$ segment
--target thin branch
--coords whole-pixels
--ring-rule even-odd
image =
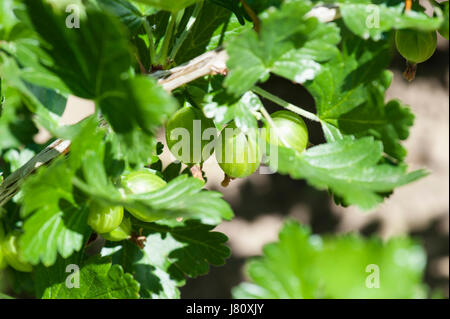
[[[3,205],[17,193],[20,187],[23,180],[37,169],[42,166],[47,164],[52,161],[56,157],[69,151],[70,141],[58,139],[34,157],[22,167],[14,172],[9,176],[7,177],[2,185],[0,185],[0,207]]]
[[[274,122],[272,118],[268,112],[264,107],[261,107],[260,111],[269,124],[271,130],[272,129],[275,133],[276,137],[278,137],[281,142],[282,142],[284,146],[290,147],[290,146],[284,138],[279,132],[278,128]]]
[[[241,3],[245,10],[252,20],[254,25],[254,30],[258,33],[260,32],[261,26],[261,22],[258,16],[253,10],[246,2],[245,0],[240,0]]]
[[[263,89],[258,87],[255,87],[251,90],[255,93],[291,111],[300,115],[313,121],[320,122],[320,120],[315,114],[305,110],[286,101],[268,92]]]

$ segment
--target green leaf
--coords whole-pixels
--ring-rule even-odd
[[[203,108],[206,116],[214,119],[214,122],[218,125],[223,125],[228,123],[233,120],[235,121],[237,127],[246,132],[250,129],[257,128],[257,120],[255,116],[256,113],[263,105],[261,101],[257,95],[251,92],[246,92],[237,102],[233,96],[229,96],[223,89],[216,94],[210,94],[206,96],[206,103]]]
[[[3,159],[5,161],[10,164],[10,169],[12,172],[18,169],[25,164],[31,159],[35,156],[35,152],[29,149],[25,149],[21,150],[11,149],[4,154]]]
[[[20,78],[24,81],[40,86],[55,90],[63,94],[69,93],[70,91],[62,80],[57,76],[46,66],[52,64],[51,59],[45,51],[39,45],[39,41],[33,37],[31,39],[30,37],[18,39],[12,42],[6,42],[0,43],[0,48],[2,49],[14,57],[20,67]]]
[[[57,288],[61,288],[60,284],[65,283],[69,275],[73,274],[74,270],[73,266],[81,267],[84,263],[84,260],[87,256],[82,252],[78,252],[65,259],[58,255],[56,262],[51,266],[47,267],[42,264],[34,265],[33,272],[33,277],[35,294],[36,298],[43,298],[44,293],[49,298],[53,294],[58,294]]]
[[[67,258],[76,251],[80,251],[87,237],[91,230],[87,224],[88,207],[86,202],[79,192],[75,192],[73,185],[73,179],[87,151],[99,149],[104,135],[95,130],[98,122],[90,118],[79,124],[77,136],[72,140],[70,159],[59,158],[51,166],[40,168],[36,174],[27,178],[22,187],[23,193],[23,205],[21,209],[21,215],[25,219],[23,227],[24,233],[20,238],[20,242],[25,259],[36,265],[40,260],[44,265],[49,266],[55,263],[58,252],[62,257]]]
[[[236,17],[237,16],[232,15],[223,25],[216,29],[210,40],[208,45],[206,49],[208,51],[216,49],[223,44],[228,42],[232,38],[240,34],[245,30],[249,30],[252,28],[251,24],[247,23],[245,25],[241,25]]]
[[[439,6],[443,12],[444,16],[444,20],[439,30],[439,32],[445,39],[449,40],[449,1],[444,1],[439,4]]]
[[[0,292],[0,299],[14,299],[14,298],[10,296]]]
[[[22,96],[22,99],[32,111],[36,114],[36,121],[49,131],[53,132],[58,129],[60,119],[66,107],[67,97],[62,95],[55,90],[35,85],[25,81],[24,70],[19,68],[15,60],[5,55],[0,54],[2,61],[0,65],[0,74],[10,86],[14,87],[19,90]]]
[[[176,108],[176,102],[151,78],[142,76],[130,77],[131,60],[128,40],[122,24],[114,17],[89,6],[83,10],[79,28],[67,28],[65,24],[66,13],[61,10],[56,6],[52,7],[42,0],[36,1],[27,1],[27,9],[36,30],[45,41],[40,45],[45,48],[53,63],[50,69],[61,78],[75,95],[94,100],[116,133],[122,149],[131,164],[148,164],[151,160],[155,146],[154,132]]]
[[[227,10],[208,1],[206,1],[203,6],[190,31],[187,37],[180,48],[176,56],[175,60],[177,64],[181,64],[190,60],[202,54],[210,44],[213,36],[216,32],[220,33],[222,25],[228,21],[230,17],[230,12]]]
[[[383,142],[384,152],[394,158],[401,161],[405,158],[407,153],[405,148],[398,142],[407,139],[409,135],[409,128],[414,124],[414,116],[408,107],[404,107],[399,100],[393,100],[385,104],[372,104],[369,102],[345,114],[339,118],[338,125],[341,132],[359,137],[362,136],[372,135]]]
[[[284,0],[246,0],[247,4],[257,13],[259,13],[271,7],[275,7],[278,8],[286,1]]]
[[[41,46],[51,59],[44,65],[50,70],[61,78],[74,95],[89,99],[94,99],[109,91],[113,90],[120,86],[121,77],[122,73],[127,72],[131,64],[131,56],[125,31],[123,26],[117,18],[89,7],[85,8],[80,5],[80,28],[67,28],[66,23],[67,13],[59,6],[50,6],[45,0],[26,0],[27,11],[35,29],[42,39]]]
[[[65,281],[53,285],[45,290],[43,297],[45,299],[137,299],[139,296],[139,283],[134,280],[131,274],[124,273],[123,268],[118,265],[112,265],[110,258],[105,258],[93,257],[82,266],[79,273],[79,288],[68,288]]]
[[[0,114],[0,154],[4,149],[16,148],[33,143],[33,136],[37,133],[37,129],[32,120],[32,114],[23,104],[21,100],[20,95],[17,91],[11,87],[7,87],[3,81],[2,90],[4,100],[1,113]]]
[[[390,44],[386,41],[363,41],[350,34],[344,35],[343,51],[339,56],[323,65],[321,73],[313,80],[304,85],[315,99],[318,116],[328,126],[323,128],[328,141],[334,141],[333,137],[327,135],[331,126],[338,131],[338,136],[352,135],[357,137],[372,136],[383,142],[384,150],[388,155],[401,162],[406,157],[406,149],[399,143],[409,137],[409,129],[413,124],[414,116],[408,108],[404,106],[398,101],[385,102],[385,92],[389,87],[392,81],[392,73],[384,69],[388,67],[390,60]]]
[[[385,68],[389,65],[390,59],[389,46],[387,42],[383,42],[363,41],[354,37],[350,36],[343,39],[343,52],[332,60],[322,66],[322,70],[318,76],[313,80],[304,84],[315,100],[318,117],[324,120],[333,120],[353,109],[365,102],[369,94],[367,85],[381,76]]]
[[[241,4],[240,0],[211,0],[211,2],[212,2],[225,8],[226,8],[234,13],[238,20],[241,25],[245,24],[244,15],[245,11],[243,9],[240,4]]]
[[[232,94],[240,95],[247,91],[259,81],[266,81],[270,73],[279,75],[297,83],[303,83],[314,78],[322,68],[319,62],[327,61],[338,53],[336,46],[340,39],[338,28],[332,23],[327,24],[319,23],[316,18],[306,18],[305,15],[311,8],[310,4],[305,1],[286,2],[279,10],[271,10],[262,16],[262,26],[259,35],[253,30],[246,31],[230,40],[226,46],[229,57],[227,62],[230,72],[225,81],[225,85]]]
[[[380,40],[384,37],[383,33],[393,29],[413,29],[425,31],[437,30],[443,22],[443,17],[441,11],[439,16],[435,17],[429,17],[423,12],[414,10],[404,13],[404,1],[389,1],[386,3],[380,3],[376,1],[366,1],[356,1],[361,3],[339,3],[340,12],[347,27],[354,33],[364,39]]]
[[[83,247],[84,241],[90,230],[87,224],[88,207],[85,203],[78,204],[72,193],[71,172],[59,161],[46,170],[42,170],[35,176],[27,180],[23,187],[24,199],[23,214],[25,216],[32,212],[34,213],[24,221],[24,233],[20,240],[25,259],[35,265],[41,260],[45,266],[51,265],[56,261],[57,253],[66,258]]]
[[[215,226],[204,225],[195,221],[188,221],[174,223],[170,225],[137,222],[136,227],[144,229],[143,233],[146,237],[145,249],[141,250],[136,245],[126,242],[121,249],[113,255],[113,260],[125,266],[125,270],[133,274],[135,279],[141,284],[141,296],[145,298],[180,298],[178,287],[185,285],[185,276],[193,278],[209,273],[210,265],[221,266],[230,255],[230,250],[225,244],[227,237],[221,233],[212,231]]]
[[[107,10],[116,16],[126,25],[131,34],[136,34],[144,22],[145,18],[141,11],[128,1],[124,0],[96,0],[99,4],[101,8]]]
[[[425,298],[427,289],[422,282],[426,260],[426,256],[422,247],[414,241],[406,237],[393,238],[386,242],[376,238],[365,239],[358,235],[354,234],[335,236],[320,236],[312,234],[310,230],[293,221],[288,221],[284,226],[279,235],[279,242],[264,246],[264,256],[258,259],[254,259],[247,263],[246,271],[253,283],[244,283],[233,289],[233,297],[238,298],[292,299],[330,298],[345,299],[360,298],[364,299],[381,298],[389,299],[406,298]],[[379,283],[376,279],[378,274]]]
[[[418,170],[407,174],[405,165],[395,166],[387,164],[378,164],[382,158],[383,145],[370,137],[354,139],[348,137],[337,141],[313,147],[300,154],[290,149],[278,146],[278,159],[269,159],[272,168],[282,174],[288,174],[295,179],[305,178],[309,184],[319,189],[329,189],[342,198],[346,205],[356,205],[365,210],[371,209],[384,200],[383,194],[391,192],[395,188],[412,182],[426,175],[426,171]]]
[[[132,163],[140,163],[149,164],[155,151],[156,141],[154,137],[157,130],[177,108],[177,101],[172,97],[151,77],[137,76],[137,77],[123,81],[120,88],[98,100],[97,103],[108,121],[118,136],[123,153],[127,155],[128,160]]]
[[[17,20],[13,12],[13,8],[14,2],[13,0],[2,0],[0,3],[0,39],[5,39],[7,38],[9,33],[13,27],[17,22]]]
[[[83,192],[100,201],[113,205],[118,205],[134,209],[142,212],[146,212],[155,218],[159,218],[173,220],[180,217],[188,219],[199,219],[204,223],[212,225],[216,225],[224,219],[228,220],[233,217],[233,213],[229,205],[221,198],[222,194],[218,192],[203,190],[204,182],[192,177],[182,174],[168,183],[164,188],[153,192],[136,195],[122,195],[116,191],[110,183],[108,184],[99,183],[95,176],[97,175],[92,175],[92,180],[98,183],[86,183],[80,180],[77,181],[77,186],[81,188]],[[85,168],[85,173],[88,169],[94,174],[104,174],[98,171],[99,167],[93,160],[85,161],[85,166],[96,166],[89,168]]]
[[[160,9],[173,12],[177,12],[197,2],[202,1],[200,0],[134,0],[137,2],[141,2]]]

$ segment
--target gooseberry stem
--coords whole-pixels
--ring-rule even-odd
[[[301,108],[290,103],[274,95],[259,87],[256,86],[252,88],[253,92],[289,110],[313,121],[320,122],[320,119],[314,114]]]
[[[406,12],[411,10],[412,6],[412,0],[405,0],[405,10]]]
[[[261,21],[260,21],[258,16],[253,10],[246,2],[245,0],[240,0],[241,3],[243,7],[252,20],[254,25],[254,30],[258,33],[260,32],[261,26]]]
[[[184,42],[189,34],[191,33],[192,29],[193,26],[200,12],[203,7],[204,2],[203,0],[199,2],[198,1],[191,16],[185,28],[181,34],[177,39],[175,44],[171,51],[170,55],[169,56],[169,60],[173,60]]]

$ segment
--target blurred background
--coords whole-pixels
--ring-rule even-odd
[[[432,289],[441,292],[445,297],[449,298],[449,42],[439,37],[437,51],[431,59],[419,65],[415,81],[409,83],[401,77],[406,63],[400,55],[395,57],[390,68],[394,73],[393,83],[387,94],[387,100],[397,98],[411,107],[416,119],[405,145],[409,153],[406,162],[410,165],[410,169],[425,168],[431,172],[429,176],[414,183],[400,188],[373,212],[363,212],[354,207],[344,208],[335,205],[328,192],[315,190],[303,181],[295,181],[286,176],[255,174],[246,179],[233,181],[226,189],[219,185],[224,177],[213,156],[205,163],[204,168],[208,179],[207,188],[221,191],[235,212],[235,219],[218,226],[216,230],[228,235],[232,256],[223,267],[213,267],[208,275],[189,280],[182,290],[182,298],[231,298],[231,288],[246,279],[243,269],[246,260],[254,256],[260,256],[263,245],[276,240],[284,219],[291,218],[310,226],[316,234],[358,232],[364,235],[378,235],[385,239],[396,235],[409,234],[423,243],[427,254],[428,262],[424,280]],[[286,100],[314,112],[314,100],[302,87],[273,76],[263,87],[267,90],[275,93]],[[92,103],[72,97],[63,119],[64,124],[72,124],[92,112]],[[324,141],[320,127],[307,121],[313,145]],[[40,143],[49,138],[43,130],[36,138]],[[267,101],[263,101],[270,112],[280,108]],[[166,166],[171,160],[166,148],[162,156]],[[161,131],[161,142],[164,135]]]

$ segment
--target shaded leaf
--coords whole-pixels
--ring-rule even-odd
[[[406,237],[393,238],[385,243],[376,238],[365,239],[358,235],[320,236],[312,234],[309,228],[304,227],[293,221],[288,221],[284,226],[279,235],[279,242],[264,246],[264,256],[258,259],[254,259],[248,263],[246,269],[252,283],[244,283],[233,289],[233,297],[238,298],[291,299],[330,298],[363,298],[424,298],[426,294],[426,287],[421,283],[425,267],[426,257],[423,248],[414,241]]]

